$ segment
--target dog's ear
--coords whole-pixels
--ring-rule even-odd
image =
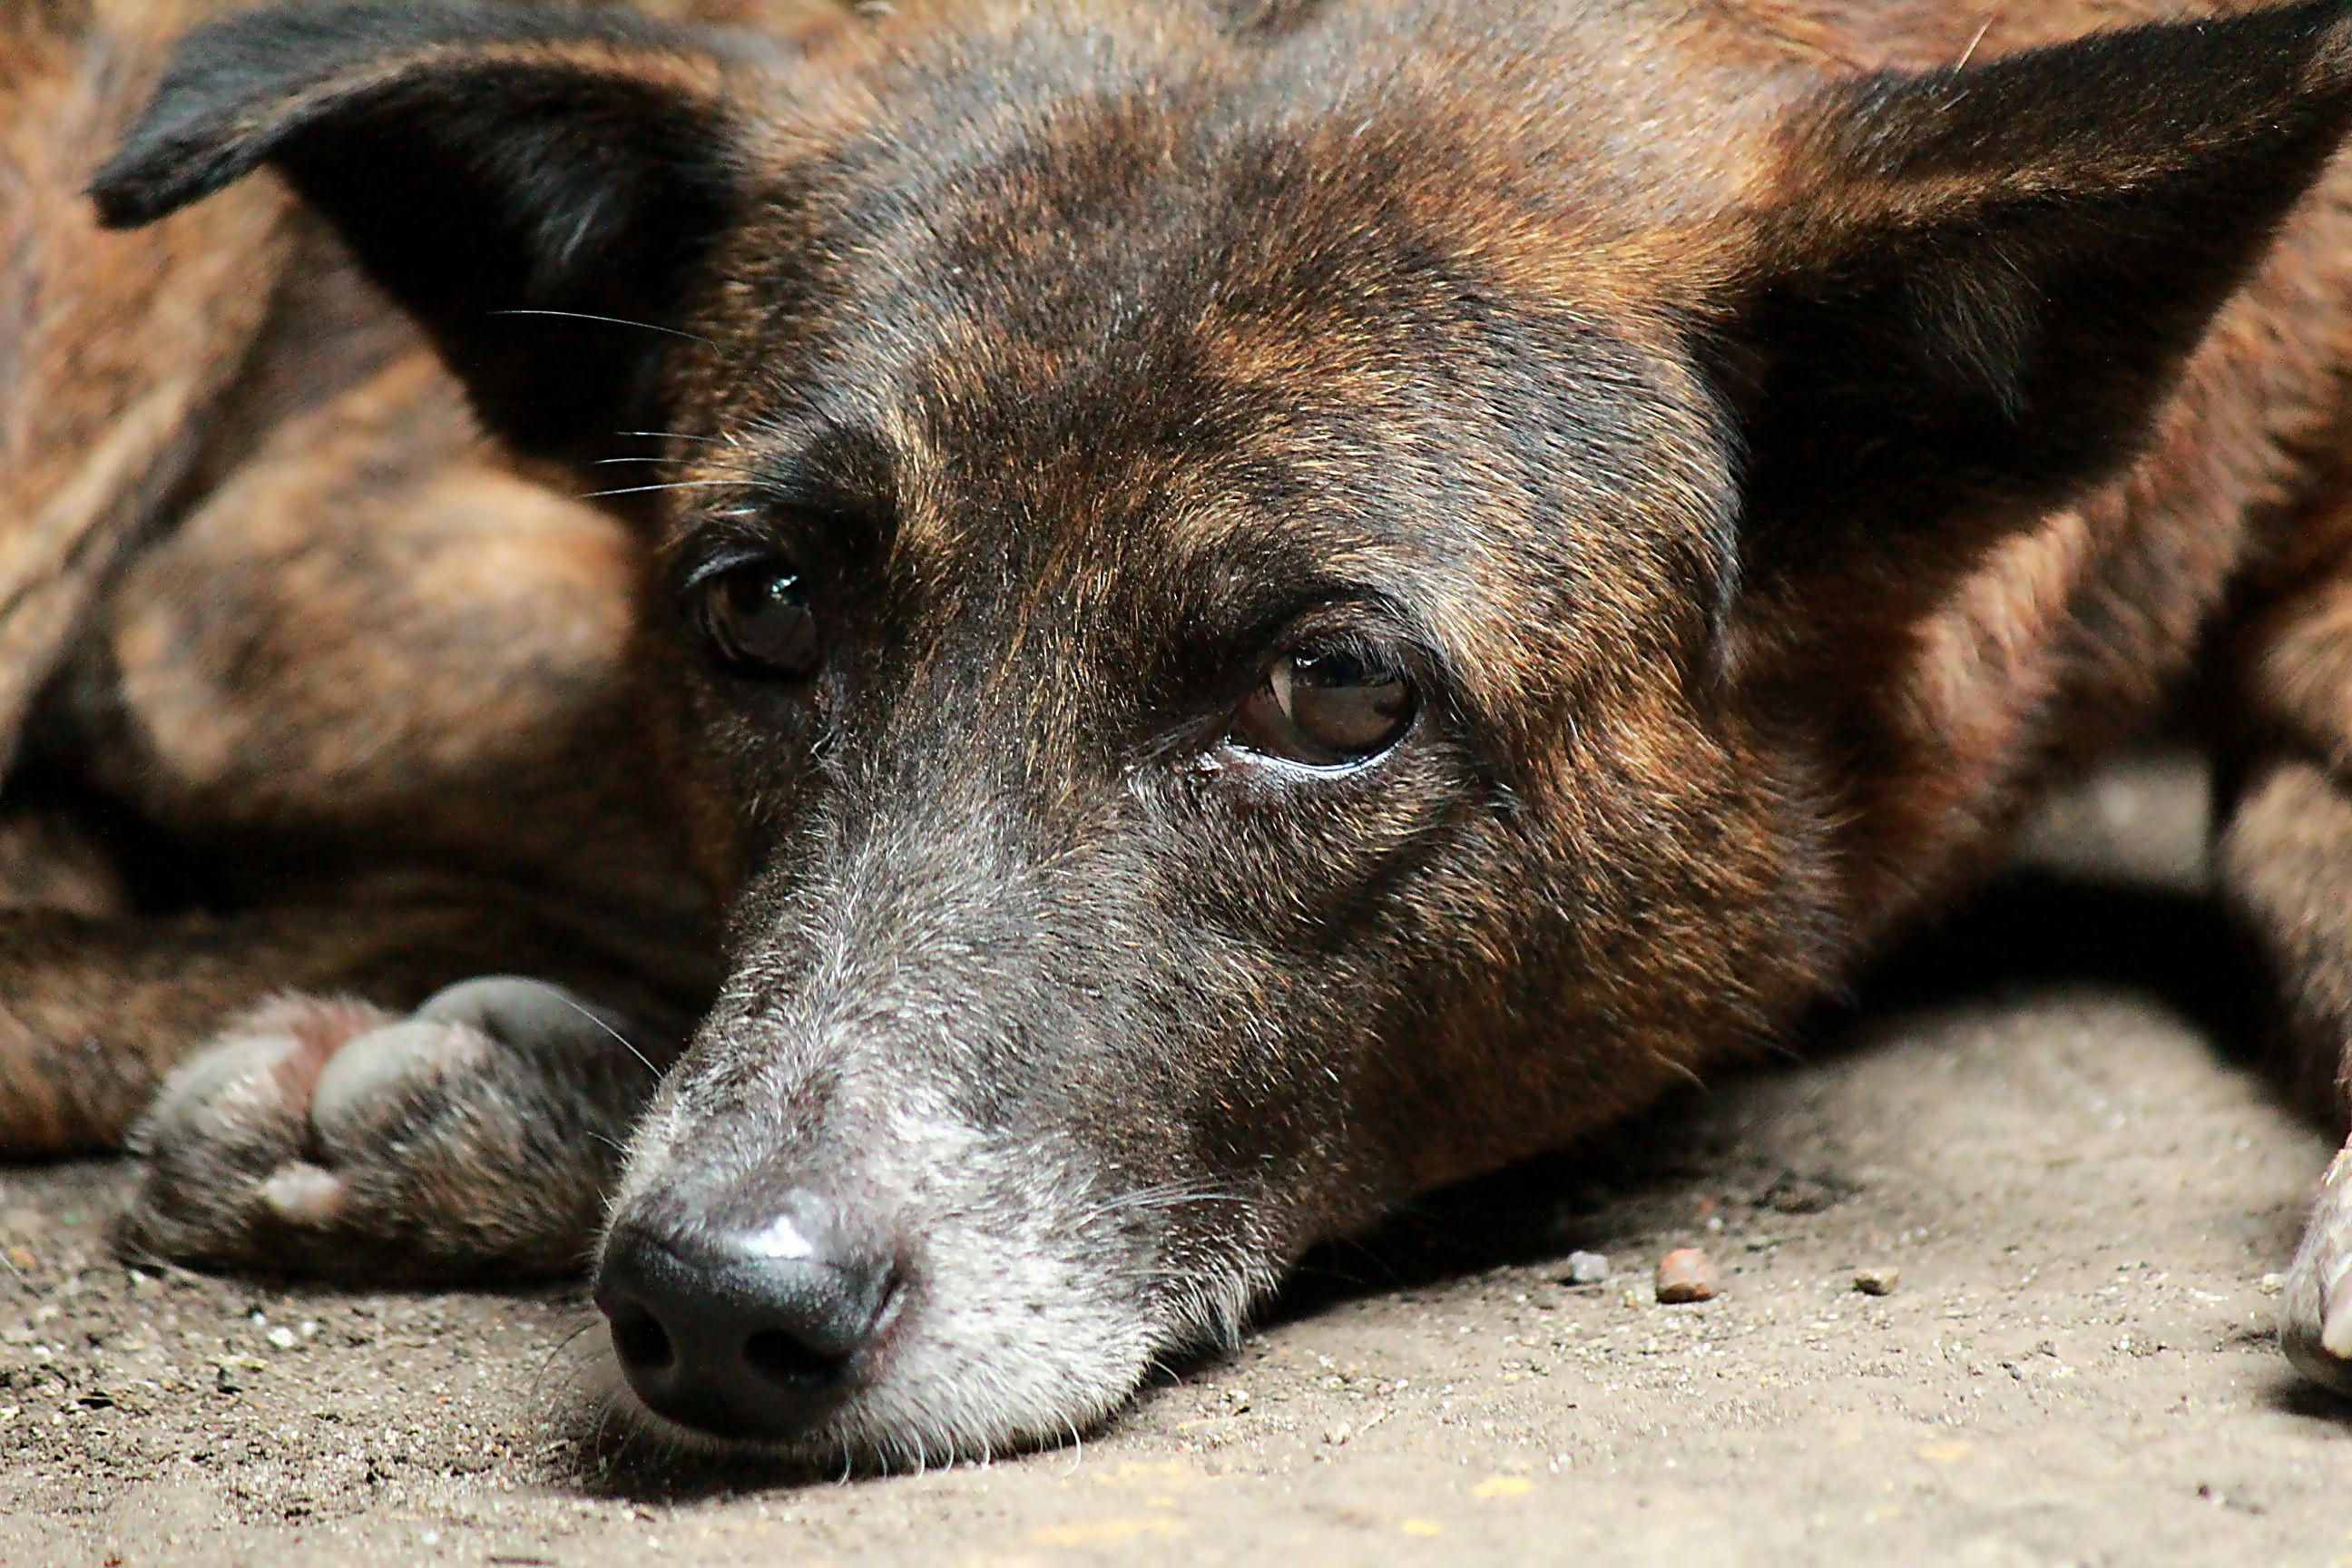
[[[1769,578],[1777,569],[1874,579],[1892,611],[1932,594],[2005,531],[2114,472],[2139,449],[2186,357],[2317,177],[2352,121],[2351,6],[2334,0],[2203,22],[2136,27],[1955,68],[1867,77],[1819,93],[1784,122],[1780,172],[1759,217],[1759,262],[1742,268],[1717,347],[1748,450],[1746,550],[1751,574]]]
[[[594,8],[523,4],[335,3],[299,0],[211,24],[181,42],[152,104],[91,187],[104,220],[120,227],[152,221],[268,163],[341,230],[370,271],[424,323],[468,386],[486,422],[527,452],[573,458],[645,416],[656,363],[694,265],[732,218],[742,133],[729,81],[735,69],[707,37]]]

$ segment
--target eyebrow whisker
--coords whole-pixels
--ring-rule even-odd
[[[702,488],[744,489],[750,481],[731,479],[680,481],[612,489],[586,493],[573,499],[583,500],[628,495]]]
[[[696,333],[656,323],[612,316],[559,310],[518,308],[497,310],[489,313],[499,316],[530,316],[568,319],[628,327],[659,333],[716,347],[714,340]]]

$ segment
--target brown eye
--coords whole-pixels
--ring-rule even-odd
[[[755,563],[727,569],[701,584],[698,613],[704,637],[720,662],[744,674],[802,679],[815,672],[821,654],[816,625],[798,575],[777,563]]]
[[[1333,767],[1365,761],[1394,747],[1411,725],[1415,707],[1414,689],[1400,665],[1364,649],[1308,647],[1292,650],[1270,666],[1265,684],[1244,700],[1236,714],[1232,742],[1253,752],[1312,766]]]

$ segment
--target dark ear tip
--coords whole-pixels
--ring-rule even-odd
[[[373,38],[400,36],[401,28],[428,33],[436,16],[466,17],[473,8],[458,5],[392,5],[380,0],[287,0],[205,23],[180,37],[152,97],[87,188],[103,225],[119,230],[150,224],[231,184],[261,163],[267,139],[249,121],[250,110],[291,97]]]
[[[105,227],[123,229],[150,224],[219,189],[258,161],[230,156],[241,138],[221,109],[238,100],[224,93],[215,55],[221,40],[235,44],[234,26],[213,26],[184,39],[170,69],[112,155],[95,173],[87,190]]]
[[[236,170],[223,167],[219,158],[206,159],[187,148],[134,134],[96,174],[87,188],[103,227],[126,230],[153,223],[226,184]]]
[[[143,226],[166,216],[178,205],[162,197],[137,163],[119,155],[101,168],[85,192],[95,205],[100,224],[104,228],[121,230]]]

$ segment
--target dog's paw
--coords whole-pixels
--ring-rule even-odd
[[[2352,1144],[2336,1157],[2321,1183],[2318,1197],[2285,1283],[2279,1310],[2279,1338],[2289,1358],[2301,1372],[2345,1394],[2352,1394]]]
[[[405,1018],[354,1003],[294,996],[264,1005],[195,1054],[168,1078],[130,1142],[144,1167],[121,1231],[126,1251],[184,1262],[257,1268],[273,1273],[420,1279],[560,1273],[580,1268],[593,1242],[630,1126],[658,1076],[629,1039],[629,1024],[550,984],[496,977],[451,987]]]

